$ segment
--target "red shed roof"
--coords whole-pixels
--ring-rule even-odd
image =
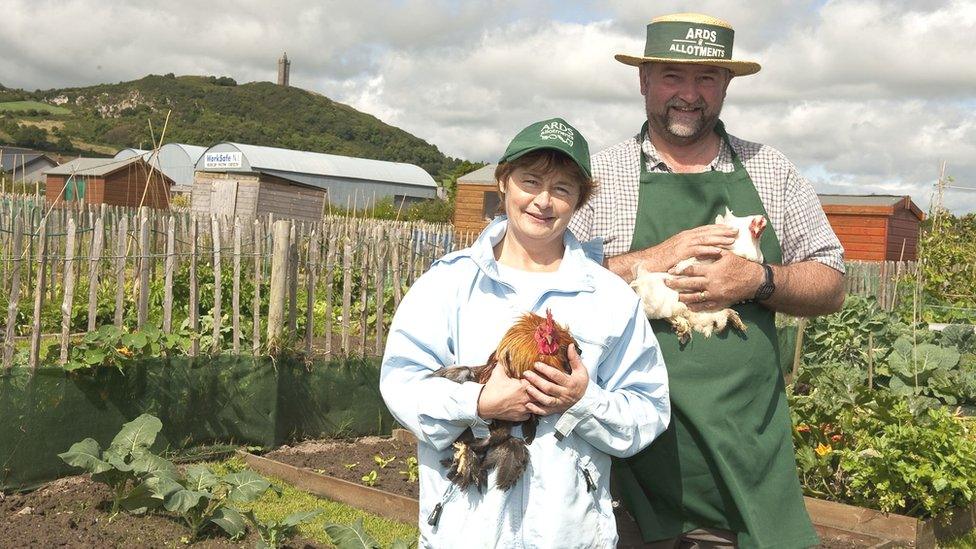
[[[920,220],[924,220],[924,213],[915,205],[910,196],[886,195],[857,195],[817,194],[826,214],[834,214],[872,215],[887,216],[893,215],[898,210],[908,210]]]

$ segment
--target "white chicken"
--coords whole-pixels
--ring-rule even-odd
[[[702,260],[692,257],[680,261],[675,267],[676,276],[665,272],[653,272],[645,270],[640,263],[635,265],[635,277],[631,285],[641,298],[645,312],[649,319],[665,319],[670,322],[682,343],[686,343],[691,337],[692,331],[696,331],[708,338],[712,333],[724,331],[730,321],[736,329],[744,332],[746,328],[737,312],[730,308],[713,311],[694,312],[678,299],[679,293],[665,285],[665,280],[680,278],[683,271],[692,265],[700,263],[710,263],[715,260]],[[766,218],[760,214],[737,218],[727,207],[725,214],[716,217],[715,223],[739,229],[733,244],[728,248],[732,253],[749,260],[762,263],[763,257],[759,243],[761,235],[766,226]]]

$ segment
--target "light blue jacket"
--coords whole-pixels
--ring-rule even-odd
[[[589,258],[600,255],[598,244],[590,255],[568,230],[565,234],[565,254],[550,289],[540,292],[520,292],[499,275],[492,248],[505,234],[508,220],[501,216],[486,228],[472,247],[443,256],[412,286],[396,312],[385,348],[380,383],[383,398],[397,420],[417,436],[420,473],[420,547],[450,548],[499,547],[580,548],[615,547],[617,536],[609,489],[610,456],[633,456],[667,428],[670,416],[667,376],[657,343],[635,294],[622,280]],[[526,310],[542,315],[550,308],[556,321],[568,327],[578,343],[591,380],[581,400],[563,414],[541,417],[536,438],[529,446],[530,466],[515,486],[504,492],[496,489],[492,472],[484,495],[473,488],[461,492],[446,477],[447,469],[440,460],[452,458],[452,443],[468,426],[480,437],[487,436],[487,424],[477,416],[477,402],[482,385],[429,377],[430,372],[448,365],[483,365],[509,327]],[[429,520],[438,502],[442,508],[436,520]]]

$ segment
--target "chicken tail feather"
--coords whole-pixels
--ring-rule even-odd
[[[483,464],[484,469],[489,470],[494,468],[496,472],[496,483],[499,489],[506,491],[515,485],[528,466],[529,458],[529,453],[524,440],[517,437],[513,437],[490,449]]]
[[[442,377],[458,383],[473,382],[484,383],[487,376],[491,372],[485,372],[489,367],[487,364],[482,366],[468,367],[464,366],[446,367],[435,371],[429,376],[438,377]]]
[[[484,467],[482,458],[470,445],[464,442],[455,442],[453,446],[455,450],[453,458],[443,460],[442,464],[449,467],[447,477],[462,490],[466,489],[472,485],[476,485],[480,493],[486,484],[487,469]]]

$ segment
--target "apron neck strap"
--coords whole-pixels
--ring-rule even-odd
[[[722,121],[718,120],[715,126],[714,130],[721,138],[730,151],[735,172],[744,169],[744,168],[738,155],[732,146]],[[643,147],[643,143],[648,134],[648,123],[645,119],[640,132],[636,138],[640,156],[640,171],[642,174],[647,173],[647,156]]]

